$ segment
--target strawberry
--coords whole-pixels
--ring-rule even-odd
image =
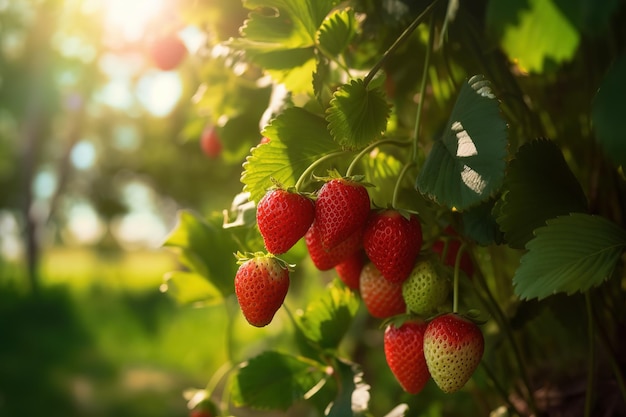
[[[447,299],[450,289],[450,284],[448,279],[441,273],[439,265],[431,259],[426,258],[417,261],[408,278],[402,285],[402,294],[409,310],[419,315],[427,315],[435,312]]]
[[[483,334],[475,323],[455,313],[449,313],[437,317],[429,323],[424,334],[424,353],[427,365],[433,379],[439,388],[446,393],[451,393],[460,390],[471,377],[481,360],[484,349],[484,341]]]
[[[392,282],[402,282],[408,277],[421,249],[422,241],[422,234],[420,222],[416,216],[412,215],[405,217],[395,209],[387,209],[382,211],[372,211],[367,221],[363,237],[363,245],[369,258],[381,272],[386,279]]]
[[[234,282],[236,296],[243,314],[247,321],[253,326],[262,327],[269,324],[277,311],[282,305],[287,293],[290,281],[289,276],[289,270],[283,262],[271,255],[256,253],[251,259],[243,260],[236,274]]]
[[[256,214],[257,224],[264,241],[265,247],[271,254],[281,254],[286,252],[299,240],[303,237],[313,222],[315,211],[313,201],[303,195],[280,188],[269,190],[259,201]]]
[[[340,279],[351,289],[357,291],[359,288],[359,278],[364,265],[366,261],[365,253],[361,250],[358,250],[352,255],[334,267]]]
[[[426,322],[416,319],[415,320],[407,321],[398,327],[393,323],[389,324],[386,329],[384,335],[384,350],[387,363],[390,369],[404,390],[411,394],[417,394],[422,390],[430,378],[430,373],[426,364],[423,347],[424,337],[424,333],[427,326]]]
[[[351,180],[340,178],[335,178],[325,183],[319,191],[315,204],[315,221],[319,230],[322,247],[328,250],[333,248],[351,236],[365,224],[370,210],[370,201],[368,192],[364,185]]]
[[[330,250],[323,249],[319,230],[317,226],[317,220],[315,220],[305,235],[305,241],[310,256],[317,269],[324,271],[331,269],[344,261],[362,248],[362,230],[358,230],[348,238],[340,243]]]
[[[385,279],[373,263],[369,262],[363,268],[360,277],[360,291],[362,299],[369,313],[374,317],[383,319],[406,312],[406,305],[402,296],[402,283],[393,283]]]
[[[457,239],[451,239],[447,240],[447,249],[446,247],[446,243],[442,238],[433,243],[432,248],[433,252],[439,254],[444,264],[454,268],[455,266],[457,254],[461,246],[461,241]],[[468,252],[461,253],[460,268],[467,276],[471,278],[474,272],[474,266]],[[444,260],[443,256],[444,248],[446,251]]]

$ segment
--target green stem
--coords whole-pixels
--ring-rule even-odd
[[[595,367],[594,354],[594,327],[593,312],[590,294],[587,290],[585,293],[585,301],[588,319],[588,342],[589,346],[588,359],[588,373],[586,394],[584,412],[584,417],[588,417],[591,415],[591,411],[593,399],[594,365]]]
[[[509,409],[514,411],[516,414],[521,416],[522,414],[512,402],[509,398],[508,394],[504,388],[497,380],[494,374],[488,366],[481,360],[480,364],[487,375],[489,379],[490,379],[499,395],[500,395],[506,404]]]
[[[417,17],[385,52],[379,61],[371,69],[364,79],[364,84],[366,88],[376,74],[382,67],[392,53],[405,41],[409,38],[409,37],[424,19],[428,13],[432,10],[439,0],[435,0]]]
[[[412,161],[416,161],[418,153],[418,143],[419,131],[421,124],[421,118],[423,111],[423,105],[427,82],[434,34],[434,13],[431,17],[429,25],[429,33],[427,47],[424,62],[424,66],[419,93],[419,102],[418,102],[416,119],[413,136],[413,142]]]
[[[347,153],[347,151],[342,150],[340,151],[336,151],[325,155],[320,158],[311,164],[300,176],[295,185],[296,191],[300,191],[302,185],[306,178],[308,178],[315,169],[322,163],[337,156]]]
[[[408,162],[410,163],[405,164],[403,168],[399,174],[395,184],[392,199],[392,206],[393,208],[397,207],[397,200],[399,196],[401,183],[404,177],[408,171],[414,164],[413,162]]]
[[[225,362],[216,370],[207,384],[205,388],[209,398],[211,398],[214,390],[215,390],[218,384],[222,381],[225,376],[235,368],[231,362]]]
[[[533,415],[538,415],[534,397],[534,395],[526,367],[517,343],[511,330],[507,319],[504,313],[501,309],[497,301],[493,295],[481,273],[479,273],[474,276],[479,282],[486,294],[492,306],[494,314],[499,324],[499,326],[504,332],[506,337],[511,345],[514,357],[518,366],[522,381],[527,391],[527,398],[529,407]]]
[[[464,241],[460,247],[456,255],[454,270],[453,281],[453,313],[458,313],[458,306],[459,278],[459,274],[461,257],[467,245]]]
[[[375,148],[384,145],[389,144],[393,144],[399,146],[408,146],[409,144],[408,142],[399,140],[391,139],[382,139],[384,140],[377,141],[370,144],[360,151],[354,158],[348,168],[346,172],[346,176],[351,176],[353,171],[358,163],[365,155],[369,153]]]

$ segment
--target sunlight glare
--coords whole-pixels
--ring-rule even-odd
[[[100,0],[104,11],[104,19],[106,30],[112,34],[120,33],[126,41],[137,41],[143,38],[148,25],[160,15],[164,10],[165,0],[135,0],[131,1],[125,0]]]
[[[183,90],[182,81],[178,73],[168,72],[162,72],[152,72],[147,74],[140,79],[137,88],[137,96],[142,105],[153,115],[157,117],[163,117],[168,115],[174,108],[182,96]]]

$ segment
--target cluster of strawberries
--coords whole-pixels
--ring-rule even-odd
[[[334,178],[324,183],[314,198],[281,188],[275,188],[267,192],[257,205],[257,224],[269,254],[258,253],[252,258],[243,261],[235,277],[235,290],[242,312],[250,324],[260,327],[269,324],[284,301],[289,285],[289,267],[275,256],[284,253],[304,237],[311,260],[319,270],[334,269],[346,285],[359,293],[370,314],[381,320],[400,315],[403,319],[390,322],[385,332],[384,345],[387,362],[403,389],[411,393],[419,392],[430,378],[445,392],[454,392],[466,384],[482,358],[484,342],[482,333],[475,323],[455,313],[435,316],[449,297],[450,281],[440,272],[438,259],[421,254],[423,240],[420,221],[415,215],[392,209],[372,209],[367,188],[360,182],[345,178]],[[443,262],[455,264],[450,255],[453,251],[449,246]],[[471,262],[466,257],[462,265],[471,274]],[[432,248],[442,252],[443,243]],[[437,316],[428,322],[421,318]]]

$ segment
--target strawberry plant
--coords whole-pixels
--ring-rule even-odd
[[[574,363],[588,389],[579,398],[585,416],[609,412],[595,383],[602,377],[626,410],[626,393],[619,335],[626,323],[623,260],[626,243],[623,163],[625,154],[616,107],[624,110],[620,79],[626,60],[607,53],[583,82],[570,67],[584,65],[586,47],[608,37],[624,50],[618,28],[600,29],[624,8],[616,3],[573,2],[593,9],[594,19],[577,15],[574,6],[564,6],[569,20],[562,17],[554,1],[532,1],[526,6],[495,1],[343,2],[332,0],[244,0],[248,14],[236,36],[214,41],[213,50],[229,59],[206,58],[208,67],[220,61],[229,81],[204,100],[201,91],[194,97],[200,109],[236,120],[252,104],[242,89],[256,89],[265,93],[253,96],[266,107],[242,157],[241,188],[233,192],[233,208],[203,217],[184,210],[165,245],[178,251],[184,270],[171,272],[165,286],[181,302],[223,303],[234,323],[242,313],[251,325],[266,327],[286,337],[268,341],[261,350],[237,348],[237,334],[229,334],[231,363],[206,386],[206,396],[221,397],[221,415],[236,414],[240,407],[262,410],[304,409],[311,415],[339,416],[426,415],[549,415],[551,411],[541,396],[554,385],[567,384],[567,371]],[[279,210],[268,202],[277,183],[294,192],[280,196],[286,207]],[[286,199],[310,195],[300,215],[291,213]],[[238,271],[234,252],[257,253],[252,264],[243,264]],[[559,340],[545,328],[548,324],[563,330]],[[552,358],[558,358],[560,366],[545,372]],[[461,270],[472,279],[460,279]]]

